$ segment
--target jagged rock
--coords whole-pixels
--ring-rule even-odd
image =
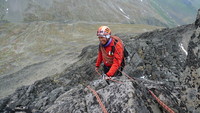
[[[198,27],[192,36],[188,46],[189,46],[188,51],[188,55],[187,57],[185,70],[182,77],[180,81],[182,81],[181,84],[182,87],[185,87],[186,90],[181,93],[185,94],[181,96],[181,100],[185,103],[189,111],[196,112],[198,113],[200,110],[199,105],[200,107],[200,97],[199,99],[200,91],[198,90],[200,83],[200,72],[199,74],[200,66],[200,59],[199,54],[200,56],[200,50],[199,46],[200,42],[200,28]]]
[[[123,81],[123,84],[120,84],[113,82],[108,86],[105,82],[106,81],[99,79],[101,80],[96,80],[90,83],[90,87],[91,86],[96,90],[102,101],[106,107],[107,111],[110,113],[118,112],[123,113],[121,112],[127,113],[142,112],[140,113],[160,112],[162,111],[158,109],[160,108],[155,109],[157,105],[156,104],[155,102],[151,100],[152,98],[149,94],[148,90],[146,90],[146,88],[139,84],[135,82],[131,82],[131,81],[127,79]],[[95,95],[87,88],[82,85],[78,85],[80,86],[75,87],[58,97],[54,104],[45,111],[47,113],[52,113],[57,112],[61,113],[72,112],[84,112],[95,113],[99,113],[103,112],[99,104],[96,99]],[[154,106],[155,108],[151,107]]]
[[[199,8],[197,15],[195,23],[196,28],[200,27],[200,10]]]
[[[141,113],[161,113],[167,111],[159,105],[155,100],[155,99],[149,92],[151,91],[175,112],[180,113],[199,113],[200,109],[200,86],[199,88],[200,80],[200,49],[199,51],[200,43],[200,28],[194,28],[198,23],[198,18],[195,25],[191,24],[169,29],[156,30],[152,32],[147,32],[137,36],[126,35],[122,34],[120,36],[124,41],[125,44],[131,55],[131,62],[125,67],[124,72],[134,78],[133,82],[126,77],[114,78],[124,83],[111,82],[108,86],[105,81],[100,78],[98,74],[95,73],[94,65],[97,54],[98,45],[89,46],[83,49],[78,61],[68,68],[62,73],[36,82],[32,85],[28,86],[24,86],[16,90],[15,93],[5,98],[0,100],[0,112],[13,112],[21,106],[34,113],[42,112],[51,113],[57,112],[62,113],[70,112],[97,113],[102,111],[95,97],[89,89],[85,86],[90,85],[98,93],[108,112],[117,112],[132,113],[136,112]]]
[[[60,113],[64,113],[71,112],[69,113],[76,112],[86,112],[86,106],[84,97],[85,93],[83,89],[85,88],[81,85],[80,85],[76,87],[75,87],[63,94],[58,97],[55,101],[53,105],[46,110],[45,109],[45,113],[53,113],[57,112]]]

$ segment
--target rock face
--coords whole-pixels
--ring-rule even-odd
[[[110,81],[110,86],[103,80],[99,76],[94,70],[94,65],[97,53],[98,46],[94,44],[83,49],[79,57],[80,60],[67,69],[61,74],[46,78],[36,82],[32,85],[19,88],[15,93],[1,100],[0,101],[0,111],[5,113],[23,110],[24,111],[36,113],[44,112],[47,113],[64,113],[68,112],[73,113],[101,113],[102,110],[94,95],[86,86],[90,86],[95,89],[106,108],[109,113],[161,113],[167,111],[159,105],[151,95],[149,91],[150,90],[175,112],[180,113],[200,113],[200,57],[200,36],[199,17],[198,15],[195,24],[181,26],[176,28],[159,30],[145,33],[135,37],[130,34],[118,34],[124,41],[131,55],[131,61],[125,68],[124,72],[131,76],[134,80],[129,79],[125,75],[114,79],[121,82]]]
[[[196,28],[200,27],[200,8],[198,11],[197,17],[195,23]]]

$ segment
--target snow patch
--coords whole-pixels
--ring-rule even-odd
[[[122,14],[125,18],[130,19],[129,16],[130,15],[128,15],[124,12],[122,8],[119,7],[120,11],[124,14]]]
[[[179,45],[184,52],[185,52],[186,56],[188,55],[187,51],[185,50],[182,43]]]
[[[141,76],[140,78],[145,79],[145,76]]]
[[[7,7],[6,12],[7,14],[9,9]]]
[[[119,7],[120,11],[125,14],[125,13],[122,8]]]

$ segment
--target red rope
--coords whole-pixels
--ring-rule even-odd
[[[176,113],[174,111],[163,102],[149,89],[148,90],[151,94],[162,107],[170,113]],[[124,72],[122,72],[122,71],[118,69],[121,73],[122,73],[127,77],[133,81],[137,79],[134,78],[131,78],[129,75]],[[119,82],[120,81],[115,81],[111,79],[107,79],[110,80],[111,80],[115,82]],[[101,77],[101,75],[98,71],[98,70],[95,71],[98,73]],[[118,54],[119,54],[118,50],[116,50]],[[124,58],[124,60],[125,60],[125,59]]]
[[[111,79],[106,79],[108,80],[119,83],[119,84],[123,84],[123,82]]]
[[[170,113],[176,113],[164,103],[150,90],[149,91],[151,94],[161,106],[165,109]]]
[[[93,89],[88,85],[87,87],[92,93],[93,91],[93,93],[95,96],[103,112],[104,113],[108,113],[100,98],[95,90]]]
[[[137,79],[133,78],[132,79],[129,75],[122,71],[118,69],[118,71],[119,71],[125,75],[125,76],[133,81]]]
[[[148,90],[151,94],[162,107],[170,113],[176,113],[174,111],[163,102],[149,89]],[[137,80],[134,78],[132,78],[127,74],[126,73],[119,70],[119,71],[125,75],[130,79],[133,80]]]

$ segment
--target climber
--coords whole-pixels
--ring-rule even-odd
[[[97,31],[97,35],[99,39],[100,43],[99,45],[98,54],[96,62],[96,68],[97,72],[102,62],[104,63],[103,68],[104,74],[102,75],[104,79],[112,79],[110,78],[116,76],[120,76],[123,74],[119,71],[122,71],[125,65],[125,61],[124,58],[126,57],[130,58],[129,57],[127,50],[126,50],[122,41],[119,37],[111,35],[111,29],[107,26],[101,26]]]

